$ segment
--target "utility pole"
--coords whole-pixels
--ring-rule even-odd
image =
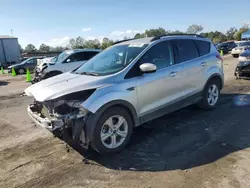
[[[11,28],[11,36],[13,36],[13,30]]]

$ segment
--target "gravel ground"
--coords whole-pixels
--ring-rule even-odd
[[[229,188],[250,187],[250,136],[250,118],[249,114],[250,106],[250,82],[246,80],[234,80],[233,72],[238,60],[227,57],[224,62],[226,84],[217,108],[212,111],[204,111],[192,106],[164,116],[135,129],[130,145],[120,153],[107,156],[101,156],[91,150],[87,152],[77,148],[70,148],[68,153],[64,142],[55,137],[50,133],[42,128],[36,127],[27,115],[26,108],[33,99],[20,95],[28,84],[23,81],[23,77],[12,79],[0,76],[1,83],[0,87],[0,187],[62,187],[91,187],[95,188],[110,187],[169,187],[204,187],[208,188],[221,187]]]

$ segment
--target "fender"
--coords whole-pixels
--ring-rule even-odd
[[[220,83],[220,87],[221,85],[220,89],[222,89],[224,86],[224,80],[220,74],[216,73],[212,74],[207,80],[206,83],[203,88],[204,91],[204,89],[209,82],[213,79],[219,79]]]
[[[88,113],[85,119],[84,126],[85,133],[87,133],[86,136],[86,145],[88,146],[91,141],[92,141],[93,137],[94,129],[101,115],[109,108],[113,106],[120,106],[127,109],[128,110],[130,114],[134,124],[133,123],[134,127],[140,125],[140,122],[135,109],[132,104],[126,101],[122,100],[114,100],[107,103],[97,110],[95,113],[89,112]]]
[[[217,66],[214,66],[212,67],[207,70],[206,70],[204,78],[205,80],[205,85],[203,86],[203,90],[204,89],[208,82],[212,79],[216,77],[220,80],[221,85],[221,89],[223,88],[224,84],[224,72],[223,74],[222,69]]]

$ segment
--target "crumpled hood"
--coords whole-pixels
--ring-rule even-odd
[[[73,93],[79,91],[80,91],[102,87],[109,84],[113,82],[113,81],[112,77],[109,77],[85,75],[74,74],[69,72],[68,72],[42,81],[28,87],[25,91],[25,93],[29,96],[33,96],[36,100],[41,102],[58,98],[67,94]]]

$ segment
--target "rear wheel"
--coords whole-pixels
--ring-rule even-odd
[[[132,134],[133,127],[132,120],[129,114],[125,109],[118,107],[112,107],[105,111],[101,116],[96,125],[94,129],[93,138],[92,142],[91,143],[91,147],[98,152],[101,153],[118,152],[122,150],[128,143]]]
[[[19,68],[21,69],[18,69],[18,72],[17,70],[18,74],[24,74],[25,73],[25,69],[23,68]]]
[[[212,109],[216,107],[220,96],[220,82],[218,80],[214,79],[210,81],[209,82],[206,86],[203,92],[203,97],[199,104],[200,107],[204,109]]]

